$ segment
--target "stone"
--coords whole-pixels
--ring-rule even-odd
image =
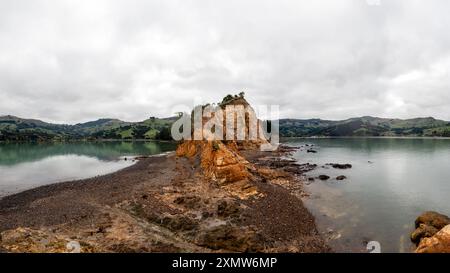
[[[336,177],[336,180],[341,181],[347,179],[347,177],[343,175]]]
[[[331,166],[336,169],[348,169],[352,168],[352,165],[350,164],[340,164],[334,163],[330,163],[326,165],[328,165]]]
[[[448,225],[450,225],[450,218],[445,215],[433,211],[429,211],[424,213],[417,218],[415,222],[415,227],[417,228],[422,224],[423,224],[434,227],[439,230]]]
[[[331,178],[327,175],[319,175],[318,179],[319,177],[319,179],[325,181],[323,180],[327,180]]]
[[[411,241],[417,244],[419,244],[422,239],[424,238],[431,237],[436,234],[439,230],[432,226],[429,226],[424,224],[420,224],[420,225],[411,235]]]
[[[415,252],[418,253],[450,253],[450,225],[447,225],[433,236],[429,238],[426,238],[422,239],[420,243]]]

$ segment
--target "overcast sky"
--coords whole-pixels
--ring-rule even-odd
[[[219,0],[211,1],[195,0],[125,1],[103,0],[45,1],[0,0],[0,115],[9,114],[55,122],[73,123],[108,117],[132,121],[142,120],[151,116],[173,116],[173,106],[179,104],[192,105],[195,97],[208,101],[217,101],[227,94],[244,90],[252,104],[279,104],[282,117],[339,119],[367,115],[401,118],[428,116],[450,120],[450,0],[349,0],[307,1]]]

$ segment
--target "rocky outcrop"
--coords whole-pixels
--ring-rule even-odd
[[[419,244],[416,250],[416,253],[450,253],[450,225],[447,225],[433,236],[429,238],[424,238]]]
[[[258,193],[256,187],[249,183],[252,179],[252,171],[256,168],[244,158],[240,153],[241,150],[256,150],[263,144],[268,144],[266,139],[257,134],[257,139],[249,139],[250,116],[256,117],[254,110],[242,96],[237,96],[226,99],[217,106],[222,112],[216,112],[209,118],[202,117],[202,126],[213,119],[221,124],[220,120],[223,120],[223,127],[222,131],[225,133],[227,129],[227,124],[231,124],[232,121],[226,121],[227,116],[227,106],[241,106],[247,110],[244,115],[245,123],[245,140],[239,140],[236,138],[237,118],[234,116],[234,127],[235,131],[234,138],[230,140],[217,139],[211,136],[211,132],[206,131],[201,128],[194,128],[191,136],[202,135],[205,140],[186,140],[179,144],[176,151],[176,156],[189,158],[193,163],[193,168],[201,167],[201,172],[205,179],[209,180],[233,190],[237,190],[236,194],[243,196],[244,198]],[[223,117],[215,116],[218,113],[222,113]],[[258,124],[261,121],[257,120]]]
[[[252,176],[248,170],[251,167],[248,161],[240,155],[234,142],[232,142],[225,144],[220,141],[186,141],[179,145],[176,152],[177,156],[192,158],[197,159],[200,163],[204,175],[208,178],[217,181],[221,186],[230,183],[242,180],[248,179]]]
[[[436,212],[430,211],[424,213],[417,218],[415,222],[416,229],[411,235],[411,240],[418,245],[416,252],[419,253],[431,253],[450,252],[450,218],[442,214]]]

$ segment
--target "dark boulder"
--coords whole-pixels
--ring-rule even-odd
[[[350,164],[342,164],[332,163],[330,163],[326,165],[329,165],[336,169],[348,169],[352,168],[352,165]]]
[[[341,176],[336,177],[336,180],[341,181],[347,179],[347,177],[343,175],[339,175]]]
[[[319,178],[321,180],[327,180],[331,178],[327,175],[319,175],[318,179]]]

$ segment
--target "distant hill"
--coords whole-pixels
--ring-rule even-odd
[[[80,137],[73,130],[72,126],[68,125],[53,124],[33,119],[25,119],[9,115],[0,117],[0,141],[28,141],[51,140],[75,138]]]
[[[450,122],[435,119],[431,117],[425,118],[405,119],[407,120],[380,118],[367,116],[365,117],[353,118],[340,121],[335,121],[315,119],[302,120],[296,119],[284,119],[280,120],[280,134],[285,137],[301,137],[324,136],[332,137],[353,136],[416,136],[423,137],[427,136],[444,137],[450,137]]]
[[[103,140],[107,139],[130,140],[136,139],[159,140],[171,140],[170,127],[177,117],[165,118],[152,117],[140,122],[127,122],[116,119],[102,119],[73,125],[53,124],[34,119],[25,119],[13,116],[0,116],[0,141],[56,141],[79,140]],[[450,122],[435,119],[431,117],[410,119],[391,119],[366,116],[339,121],[315,119],[280,119],[280,136],[285,137],[311,137],[315,136],[324,137],[369,136],[407,136],[430,137],[450,137]]]
[[[9,115],[0,117],[0,141],[51,141],[80,140],[84,139],[89,140],[114,139],[141,139],[170,140],[170,126],[173,122],[174,118],[161,119],[152,117],[142,122],[127,122],[115,119],[102,119],[74,125],[54,124],[32,119],[25,119]]]

